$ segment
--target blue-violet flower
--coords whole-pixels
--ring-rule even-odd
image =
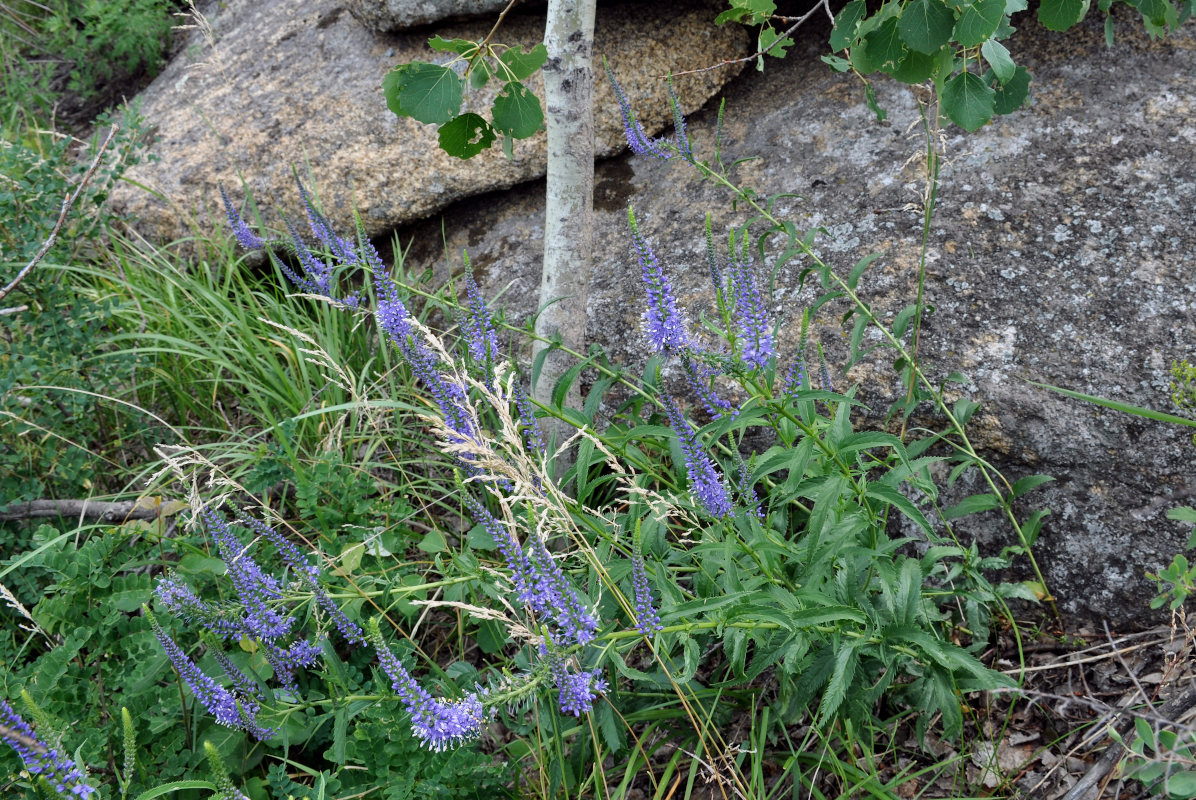
[[[0,700],[0,737],[19,754],[30,774],[44,778],[54,790],[61,794],[85,799],[95,793],[95,789],[86,783],[84,774],[66,755],[42,741],[27,722],[19,716],[7,702]]]
[[[663,628],[659,614],[656,609],[646,569],[646,564],[640,548],[635,546],[632,553],[632,580],[634,593],[637,629],[642,634],[649,635]]]
[[[685,458],[691,493],[698,499],[707,512],[716,517],[723,517],[731,513],[732,507],[723,478],[697,438],[695,433],[672,399],[666,396],[663,401],[671,426],[678,435],[681,448]]]
[[[482,726],[490,716],[477,693],[471,693],[457,701],[435,698],[419,685],[379,636],[373,641],[382,669],[392,681],[392,687],[411,715],[413,732],[423,745],[433,750],[440,751],[480,735]]]
[[[658,260],[647,242],[640,234],[633,210],[629,209],[629,220],[635,248],[648,298],[648,308],[644,315],[644,320],[648,339],[654,353],[665,352],[670,353],[683,351],[691,345],[685,330],[685,322],[668,279],[664,274]]]
[[[739,255],[733,254],[731,261],[731,282],[735,300],[735,308],[739,329],[742,360],[753,367],[764,368],[775,352],[771,328],[751,266],[751,259],[745,254]]]

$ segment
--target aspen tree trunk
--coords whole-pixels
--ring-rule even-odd
[[[593,100],[593,43],[595,0],[549,0],[545,36],[548,57],[544,67],[547,131],[547,175],[544,256],[536,333],[545,338],[559,336],[563,346],[584,353],[588,287],[591,275],[594,163]],[[558,350],[547,354],[532,394],[537,401],[550,406],[553,387],[570,366],[571,358]],[[566,423],[553,421],[545,430],[559,445],[573,429]],[[564,401],[566,406],[580,408],[580,393],[575,381]],[[563,453],[555,468],[559,479],[573,461]],[[548,346],[538,341],[533,346],[533,360]]]

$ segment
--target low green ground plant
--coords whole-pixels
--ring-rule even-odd
[[[6,526],[3,554],[2,725],[4,791],[20,797],[178,798],[671,797],[907,797],[910,783],[963,774],[968,751],[946,760],[916,746],[986,730],[990,690],[1016,688],[1016,676],[997,669],[988,650],[995,625],[1021,643],[1005,601],[1046,591],[1032,551],[1046,511],[1018,514],[1025,497],[1049,477],[1004,478],[973,447],[966,427],[979,404],[946,398],[961,375],[934,382],[917,354],[922,295],[887,326],[873,312],[858,283],[873,259],[840,269],[815,255],[817,235],[773,214],[776,203],[739,185],[718,147],[703,161],[679,115],[673,140],[647,140],[619,91],[632,150],[683,165],[722,187],[746,217],[732,232],[707,231],[711,288],[705,315],[687,316],[632,209],[627,228],[645,288],[646,365],[632,372],[595,349],[581,354],[543,406],[527,398],[542,361],[520,369],[515,356],[531,332],[506,326],[481,297],[465,258],[453,284],[435,287],[382,260],[364,235],[338,233],[301,185],[314,244],[247,224],[244,208],[225,198],[236,239],[258,262],[215,241],[195,264],[118,234],[69,239],[101,255],[96,265],[43,269],[76,296],[61,306],[38,298],[37,318],[10,338],[7,398],[52,416],[31,422],[16,411],[12,471],[64,482],[59,491],[93,490],[94,431],[65,435],[78,417],[22,392],[40,391],[112,401],[140,432],[108,443],[125,457],[103,487],[138,486],[169,510],[153,523]],[[853,424],[857,395],[806,341],[829,304],[843,304],[851,365],[881,349],[909,392],[890,412],[907,423],[920,405],[944,420],[943,430],[868,431]],[[767,313],[754,259],[794,264],[823,291],[801,320],[802,347],[778,353],[778,322]],[[1010,546],[994,556],[955,534],[956,519],[996,510],[1010,522]],[[1187,773],[1152,770],[1164,748],[1188,756],[1180,741],[1139,733],[1141,774],[1172,791]],[[539,426],[550,417],[572,425],[572,465],[559,483]],[[11,247],[35,241],[49,206],[7,222],[36,228],[0,231]],[[937,472],[951,485],[970,473],[984,490],[947,507]],[[14,180],[50,185],[41,161],[15,158]],[[1010,585],[992,577],[1019,559],[1036,580]],[[1,487],[9,500],[56,492],[46,483]],[[928,147],[926,229],[938,181],[933,143]],[[58,187],[12,193],[10,205],[53,196]],[[76,460],[30,437],[69,439]],[[858,20],[849,43],[862,52],[872,31]],[[588,390],[577,409],[562,400],[583,377]],[[113,383],[91,388],[70,382],[99,372]],[[55,333],[39,351],[37,324]]]
[[[172,30],[177,23],[176,12],[186,4],[167,0],[125,0],[116,3],[99,0],[3,0],[0,4],[0,62],[4,67],[0,81],[0,119],[15,113],[28,116],[29,121],[51,119],[64,93],[69,91],[87,102],[102,94],[109,95],[109,102],[120,101],[120,94],[112,95],[111,87],[133,85],[142,78],[156,75],[169,50]]]
[[[534,410],[499,341],[492,316],[467,272],[461,299],[406,284],[401,267],[387,270],[366,240],[341,238],[305,193],[316,247],[261,237],[229,206],[239,241],[272,250],[271,264],[305,293],[287,298],[245,281],[244,270],[167,271],[138,268],[131,246],[123,244],[127,319],[170,320],[134,337],[162,359],[139,389],[173,401],[196,428],[212,425],[215,398],[228,433],[265,419],[257,447],[229,450],[183,441],[158,449],[193,509],[173,536],[139,529],[78,543],[49,527],[7,568],[58,588],[30,605],[29,616],[53,638],[76,603],[96,608],[65,649],[53,646],[10,675],[9,696],[27,688],[49,731],[79,703],[99,713],[80,748],[80,761],[115,775],[122,729],[116,707],[130,707],[137,739],[152,740],[151,773],[128,776],[129,792],[150,791],[195,777],[216,759],[205,786],[231,785],[256,798],[373,794],[403,798],[439,784],[454,797],[511,786],[522,796],[666,794],[710,780],[732,795],[818,791],[810,773],[829,769],[845,790],[893,796],[902,776],[874,776],[859,765],[882,754],[892,719],[920,709],[910,728],[958,738],[967,723],[962,697],[1015,683],[977,659],[1005,596],[1025,590],[990,583],[985,570],[1001,564],[952,536],[951,520],[978,508],[1004,508],[1028,489],[987,471],[993,499],[944,510],[929,468],[986,469],[966,440],[967,406],[949,405],[913,366],[920,398],[947,412],[948,431],[906,438],[853,428],[854,390],[836,391],[828,367],[805,351],[781,358],[751,263],[752,245],[776,242],[827,289],[819,304],[847,297],[869,324],[878,324],[855,290],[863,263],[843,278],[810,253],[811,239],[764,215],[732,233],[726,253],[711,246],[713,323],[700,331],[677,307],[667,272],[631,213],[628,227],[644,278],[649,359],[638,377],[591,353],[557,386],[555,405]],[[397,464],[385,464],[406,499],[387,522],[374,473],[343,458],[399,430],[417,429],[408,442],[441,451],[416,484]],[[545,414],[567,419],[576,429],[574,466],[558,486],[537,431]],[[766,203],[733,185],[719,162],[699,162],[687,141],[675,153],[766,216]],[[94,668],[140,624],[139,639],[166,652]],[[781,780],[763,780],[794,729],[804,726],[813,751],[781,762]],[[409,310],[433,298],[456,328],[435,335]],[[565,408],[559,401],[585,368],[597,371],[582,408]],[[410,759],[413,746],[462,753],[452,773],[439,757]],[[916,540],[894,535],[898,516],[920,531]],[[888,333],[890,346],[911,361],[901,331]],[[361,284],[341,268],[365,266],[372,274]],[[264,489],[280,484],[272,509],[261,502]],[[395,540],[394,523],[425,531]],[[411,782],[381,779],[401,765]],[[930,451],[940,442],[952,442],[953,458]],[[35,647],[32,638],[13,638],[13,651]],[[170,717],[185,723],[160,735]]]

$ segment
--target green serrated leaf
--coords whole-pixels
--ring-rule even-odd
[[[1166,517],[1175,520],[1196,523],[1196,508],[1188,507],[1178,507],[1166,511]]]
[[[1020,479],[1013,484],[1011,488],[1011,497],[1017,498],[1046,483],[1054,480],[1053,476],[1037,474],[1027,476]]]
[[[1049,30],[1058,31],[1066,31],[1083,19],[1089,7],[1089,0],[1042,0],[1037,13],[1039,22]]]
[[[946,520],[955,519],[975,513],[1001,508],[1001,499],[993,494],[979,494],[964,498],[960,503],[942,511],[942,515]]]
[[[474,113],[465,113],[439,127],[439,144],[442,150],[452,156],[463,159],[471,158],[491,146],[496,138],[494,131],[484,118]]]
[[[843,646],[835,655],[833,672],[825,690],[819,712],[819,719],[822,724],[829,721],[842,704],[853,681],[858,663],[858,649],[854,641]]]
[[[423,123],[440,125],[455,117],[461,105],[463,94],[462,80],[455,72],[443,66],[422,62],[412,62],[389,73],[383,80],[383,88],[390,110],[400,116],[408,116]]]
[[[907,498],[895,489],[884,484],[873,482],[867,485],[865,492],[866,496],[873,497],[894,506],[906,516],[913,521],[929,535],[933,535],[932,529],[929,522],[921,511]]]
[[[851,52],[853,62],[858,70],[865,74],[876,71],[894,69],[908,51],[898,31],[898,19],[894,17],[889,19],[878,28],[865,36],[860,46],[853,48]]]
[[[850,0],[835,18],[834,25],[829,40],[832,52],[838,52],[850,46],[855,38],[855,33],[859,22],[866,13],[866,7],[865,0]]]
[[[841,57],[830,55],[823,55],[820,59],[835,71],[841,73],[845,73],[851,69],[851,62]]]
[[[428,45],[431,49],[442,52],[454,52],[464,56],[468,56],[478,49],[480,43],[462,39],[445,39],[437,35],[428,40]]]
[[[789,36],[782,36],[771,28],[766,27],[761,30],[758,41],[759,45],[759,51],[771,56],[779,58],[783,58],[787,55],[785,50],[794,45],[794,41]]]
[[[941,101],[945,113],[958,126],[969,132],[977,130],[989,121],[994,114],[995,92],[980,76],[969,72],[962,72],[948,80],[944,85]]]
[[[954,29],[954,38],[961,46],[971,47],[981,44],[994,34],[1004,16],[1005,0],[973,0],[962,8]]]
[[[901,82],[912,85],[922,83],[930,78],[934,71],[936,60],[934,55],[928,55],[912,50],[907,50],[903,59],[897,64],[896,68],[885,71],[892,77]]]
[[[494,130],[518,139],[528,138],[538,131],[543,123],[544,118],[539,99],[529,90],[519,82],[508,82],[503,88],[495,100],[493,107]]]
[[[1014,75],[1006,84],[996,86],[996,94],[994,107],[997,114],[1007,114],[1015,112],[1025,104],[1028,98],[1028,93],[1031,77],[1028,71],[1023,67],[1018,66]]]
[[[524,54],[519,47],[514,47],[507,50],[500,56],[499,61],[508,70],[510,74],[503,74],[503,79],[509,81],[521,81],[529,77],[542,67],[547,59],[547,51],[544,43],[540,43]]]
[[[1003,85],[1008,83],[1015,74],[1017,69],[1006,47],[994,39],[988,39],[981,45],[981,54],[992,70],[998,81]]]
[[[903,42],[912,49],[928,55],[938,52],[950,39],[955,23],[954,13],[939,0],[912,0],[902,11],[899,23],[899,30]]]

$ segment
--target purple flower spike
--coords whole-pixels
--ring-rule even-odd
[[[665,396],[664,405],[672,427],[680,439],[680,447],[684,453],[691,494],[698,499],[707,512],[716,517],[724,517],[731,513],[732,507],[723,479],[710,457],[704,450],[695,433],[672,399]]]
[[[738,412],[731,403],[718,395],[711,386],[711,380],[719,373],[714,368],[698,361],[693,356],[692,351],[684,351],[682,355],[682,363],[687,384],[709,414],[717,418],[729,413],[733,419]]]
[[[7,702],[0,700],[0,737],[19,754],[30,774],[44,778],[58,794],[79,798],[89,798],[96,790],[86,783],[84,774],[65,754],[43,742],[25,720],[21,718]]]
[[[201,627],[223,640],[238,639],[245,635],[245,628],[242,622],[230,619],[201,600],[189,586],[174,577],[162,578],[155,587],[155,593],[162,605],[175,616],[189,623]]]
[[[265,246],[265,241],[256,235],[243,220],[233,205],[225,189],[221,185],[219,188],[225,207],[230,226],[238,243],[247,250],[259,249]]]
[[[512,575],[512,580],[515,586],[517,599],[526,604],[533,601],[537,580],[532,565],[514,534],[493,516],[477,499],[467,492],[462,492],[462,499],[476,523],[481,525],[491,536]]]
[[[822,354],[821,347],[819,345],[819,351],[820,369],[822,389],[828,392],[834,392],[829,370],[826,363],[825,359]]]
[[[263,643],[263,654],[275,672],[275,677],[286,689],[298,695],[298,687],[295,680],[295,673],[302,669],[313,666],[321,657],[321,648],[317,645],[301,638],[285,648],[268,641]]]
[[[150,622],[155,634],[173,666],[191,690],[196,699],[216,720],[218,724],[245,731],[260,741],[264,741],[274,735],[274,731],[258,726],[254,718],[258,708],[257,703],[250,697],[242,698],[240,702],[234,694],[218,684],[185,655],[181,649],[165,632],[151,615]]]
[[[632,558],[632,580],[635,598],[635,604],[637,629],[641,634],[650,635],[663,628],[659,614],[655,607],[654,601],[646,569],[645,560],[638,545],[633,549]]]
[[[412,731],[424,746],[438,752],[480,735],[482,726],[489,716],[477,693],[471,693],[458,701],[434,698],[419,685],[380,637],[376,636],[373,641],[382,669],[392,681],[392,687],[412,717]]]
[[[598,629],[598,621],[584,606],[578,594],[554,559],[541,538],[534,536],[528,546],[529,556],[536,578],[536,583],[529,605],[536,613],[547,617],[555,631],[558,644],[573,645],[585,645],[594,639]]]
[[[377,300],[376,319],[379,326],[396,347],[415,375],[426,387],[439,408],[448,427],[461,436],[462,441],[474,438],[476,434],[466,410],[467,402],[466,391],[458,382],[444,378],[442,362],[422,342],[400,297],[397,287],[385,271],[374,270]]]
[[[693,164],[694,159],[692,149],[692,144],[688,135],[686,123],[680,108],[680,103],[673,89],[672,79],[670,74],[667,84],[670,108],[674,122],[674,139],[678,150],[683,158]]]
[[[521,384],[515,383],[513,392],[521,422],[521,430],[526,450],[532,454],[543,453],[546,448],[542,430],[532,408],[530,400]]]
[[[206,527],[216,541],[220,557],[224,562],[240,601],[245,607],[244,628],[248,634],[266,641],[271,641],[285,637],[293,626],[293,619],[283,615],[270,606],[271,602],[282,598],[278,580],[264,573],[221,517],[209,511],[205,511],[203,516]]]
[[[464,323],[464,327],[469,353],[475,362],[482,365],[495,363],[499,358],[499,346],[489,311],[467,263],[466,284],[468,296],[469,314]]]
[[[805,345],[804,339],[799,346],[798,350],[785,381],[784,392],[785,396],[792,399],[798,391],[809,389],[804,353]]]
[[[342,266],[346,267],[355,264],[359,257],[355,241],[341,237],[335,233],[329,220],[316,209],[309,194],[296,175],[296,181],[311,230],[319,242],[331,250]]]
[[[552,669],[559,692],[559,705],[561,712],[579,717],[591,711],[596,698],[607,689],[607,683],[601,676],[601,670],[573,670],[562,660]]]
[[[731,262],[731,284],[735,299],[735,307],[740,337],[741,359],[752,367],[763,368],[775,354],[770,323],[751,266],[751,260],[746,253],[742,255],[733,254]]]
[[[353,308],[360,305],[360,297],[356,292],[341,298],[334,295],[332,284],[334,266],[347,267],[355,265],[363,258],[352,241],[340,237],[333,233],[329,221],[316,211],[305,189],[300,183],[299,188],[312,229],[321,243],[334,253],[335,264],[329,264],[316,257],[302,240],[296,228],[288,221],[284,219],[292,241],[288,249],[299,262],[303,269],[303,275],[298,274],[288,265],[280,260],[270,251],[269,256],[290,282],[310,293],[326,297],[335,302]],[[247,249],[257,249],[268,246],[266,242],[251,231],[238,214],[222,185],[220,191],[233,232],[239,244]]]
[[[759,519],[763,520],[765,515],[761,507],[760,500],[751,477],[751,470],[748,465],[736,451],[738,480],[736,488],[741,503],[745,506]]]
[[[619,105],[624,124],[626,138],[630,149],[637,155],[643,155],[662,160],[669,160],[673,154],[662,148],[661,140],[650,139],[636,119],[627,97],[607,64],[605,68],[610,82]]]
[[[318,584],[319,570],[307,562],[307,556],[277,530],[267,524],[247,515],[240,515],[238,522],[260,535],[273,545],[291,571],[305,583],[312,592],[316,602],[324,611],[345,640],[354,644],[367,644],[367,639],[362,628],[348,618],[344,612],[331,596]]]
[[[648,308],[644,315],[644,320],[648,338],[654,353],[665,352],[682,352],[691,345],[685,330],[685,322],[667,278],[664,274],[655,255],[646,241],[640,234],[633,210],[629,208],[629,220],[635,247],[648,297]]]

